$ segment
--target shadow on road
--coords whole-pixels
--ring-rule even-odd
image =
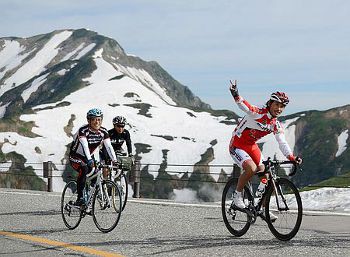
[[[95,246],[110,245],[108,246],[131,247],[140,246],[139,250],[146,247],[153,249],[152,254],[162,254],[192,249],[215,248],[233,246],[242,246],[251,247],[252,245],[257,246],[262,246],[266,249],[280,249],[284,247],[309,247],[313,246],[319,248],[328,248],[333,247],[336,245],[341,248],[346,249],[350,249],[350,239],[348,233],[335,235],[322,237],[311,238],[307,240],[292,240],[287,242],[283,242],[276,239],[270,239],[254,240],[250,238],[241,238],[226,236],[219,237],[216,235],[210,235],[198,237],[180,237],[158,238],[156,237],[143,240],[108,241],[101,243],[89,243],[83,245]],[[164,250],[164,246],[171,249],[158,251],[156,249],[160,247]]]

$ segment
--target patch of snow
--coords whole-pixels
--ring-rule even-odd
[[[339,136],[337,140],[338,142],[338,149],[335,156],[338,157],[347,149],[346,145],[346,141],[347,141],[349,135],[348,134],[348,130],[346,130],[342,132]]]
[[[81,43],[78,47],[71,52],[67,54],[64,58],[62,58],[61,62],[67,61],[68,60],[73,56],[84,47],[84,43]]]
[[[92,50],[96,45],[95,43],[91,43],[82,50],[79,53],[74,59],[79,59]]]
[[[61,76],[62,76],[69,70],[63,69],[61,70],[60,70],[56,73]]]
[[[50,74],[48,73],[45,74],[37,78],[32,82],[31,86],[27,88],[27,89],[23,91],[21,95],[24,101],[24,103],[28,100],[31,94],[37,91],[40,86],[46,81],[46,77]]]
[[[18,55],[20,52],[24,50],[24,48],[20,46],[19,42],[18,42],[14,40],[4,40],[4,43],[3,48],[0,52],[0,69],[7,66],[12,63],[12,64],[16,64],[13,66],[16,66],[20,64],[20,59],[19,61]]]
[[[10,102],[4,105],[1,105],[0,108],[0,118],[3,118],[6,112],[6,110],[7,106],[11,103]]]
[[[303,192],[300,193],[302,199],[303,205],[304,210],[318,210],[337,211],[341,211],[350,212],[350,188],[322,188]]]
[[[24,54],[20,54],[26,49],[22,46],[20,46],[19,42],[18,42],[14,40],[5,40],[4,43],[4,48],[1,50],[0,55],[0,69],[4,69],[0,74],[0,78],[1,80],[6,73],[6,72],[20,65],[22,62],[31,52],[26,53]]]
[[[4,85],[0,89],[0,95],[4,94],[7,91],[11,89],[20,85],[28,80],[33,77],[40,74],[41,72],[45,70],[46,65],[50,63],[53,58],[57,55],[58,51],[57,47],[64,41],[70,37],[73,31],[64,31],[54,35],[45,45],[35,56],[16,71],[10,78],[6,80]]]

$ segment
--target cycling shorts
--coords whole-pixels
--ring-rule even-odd
[[[258,166],[262,165],[262,162],[264,158],[257,144],[252,144],[254,145],[248,145],[241,148],[238,148],[234,146],[231,146],[229,151],[231,156],[234,161],[239,167],[243,169],[243,163],[248,160],[251,160]]]

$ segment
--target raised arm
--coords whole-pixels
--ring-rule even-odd
[[[233,83],[230,79],[230,88],[229,88],[232,95],[235,99],[239,97],[239,95],[237,85],[237,80],[234,80]]]
[[[260,115],[262,110],[259,107],[252,105],[242,97],[238,94],[237,80],[231,81],[230,79],[230,87],[229,89],[236,103],[241,110],[250,115],[254,117]]]

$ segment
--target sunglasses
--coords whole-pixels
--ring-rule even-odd
[[[120,128],[124,128],[126,126],[121,124],[116,124],[116,126]]]

